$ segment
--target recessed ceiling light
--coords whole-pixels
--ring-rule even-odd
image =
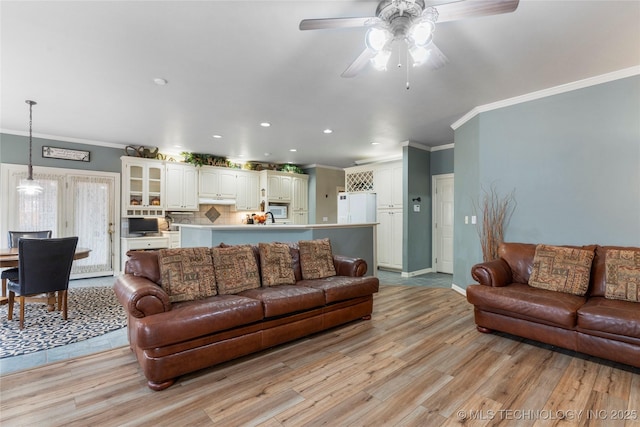
[[[221,139],[222,137],[222,135],[216,134],[212,135],[212,137],[216,139]]]
[[[381,143],[377,142],[372,142],[371,145],[378,145]]]
[[[332,129],[326,128],[328,129],[324,129],[323,132],[323,133],[327,134],[331,134],[333,132]]]
[[[297,149],[293,148],[288,151],[292,152],[297,152]]]
[[[260,123],[260,126],[265,127],[270,127],[271,125],[271,123],[267,122],[264,122]]]
[[[265,151],[264,156],[266,156],[266,157],[271,155],[271,153],[267,152],[266,153]]]
[[[167,80],[163,78],[154,78],[153,81],[156,85],[162,86],[168,84],[168,80]]]

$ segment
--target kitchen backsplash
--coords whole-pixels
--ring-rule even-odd
[[[236,225],[241,224],[247,213],[253,213],[255,212],[236,211],[232,211],[230,205],[208,205],[204,204],[199,206],[199,210],[194,212],[168,212],[168,216],[172,224],[221,225]],[[159,228],[166,230],[168,227],[166,221],[160,220]]]

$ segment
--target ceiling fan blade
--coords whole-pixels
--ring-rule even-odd
[[[431,43],[428,48],[429,52],[429,57],[425,63],[425,66],[432,70],[435,70],[440,68],[447,64],[449,61],[442,51],[433,43]]]
[[[465,18],[490,15],[508,13],[515,11],[519,5],[519,0],[465,0],[444,4],[434,7],[438,12],[438,16],[437,23],[457,20]]]
[[[315,19],[305,19],[300,22],[299,27],[300,30],[313,30],[322,29],[345,28],[350,28],[367,26],[375,24],[379,19],[375,17],[362,17],[360,18],[337,18]]]
[[[341,77],[350,78],[355,76],[368,64],[369,60],[373,58],[376,54],[376,51],[366,48],[349,66],[341,75]]]

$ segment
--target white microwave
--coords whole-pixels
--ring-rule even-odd
[[[287,211],[287,206],[285,205],[270,205],[269,207],[269,211],[273,214],[273,218],[276,219],[286,219],[288,218]]]

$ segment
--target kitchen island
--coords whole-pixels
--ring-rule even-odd
[[[330,239],[333,253],[346,256],[363,258],[367,263],[368,269],[367,275],[376,275],[376,223],[364,223],[362,224],[318,224],[296,225],[273,224],[263,225],[258,224],[250,225],[203,225],[179,224],[181,247],[212,247],[223,243],[231,245],[240,244],[256,244],[262,242],[293,242],[326,238]]]

